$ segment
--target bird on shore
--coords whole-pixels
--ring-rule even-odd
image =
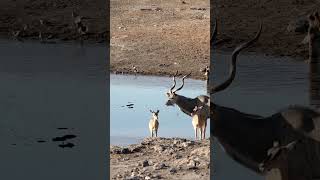
[[[210,71],[209,66],[206,66],[204,74],[207,80],[209,79]]]
[[[12,35],[14,40],[16,40],[21,41],[20,37],[21,31],[19,30],[15,31],[12,31]]]
[[[40,42],[44,42],[43,35],[42,37],[42,32],[40,30],[39,33],[38,37],[40,41]]]
[[[139,72],[138,71],[135,65],[132,65],[133,73],[134,71],[135,75]]]
[[[77,24],[82,22],[82,17],[74,11],[72,11],[72,16],[74,20],[74,22],[77,26]]]
[[[40,24],[43,25],[44,25],[44,20],[40,19],[39,20]]]
[[[84,35],[87,34],[88,30],[88,27],[83,24],[84,23],[79,23],[78,26],[78,31],[80,35]]]
[[[23,31],[26,31],[28,29],[28,25],[26,23],[23,27]]]

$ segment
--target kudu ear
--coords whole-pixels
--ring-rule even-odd
[[[193,109],[193,112],[197,111],[198,107],[199,106],[195,106]]]
[[[159,112],[159,110],[157,110],[156,114],[160,113]]]

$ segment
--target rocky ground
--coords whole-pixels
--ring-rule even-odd
[[[182,180],[180,179],[189,180],[197,179],[202,180],[207,180],[211,178],[209,177],[210,171],[210,143],[209,138],[200,142],[198,140],[197,142],[179,138],[146,138],[139,144],[130,145],[126,147],[110,146],[110,165],[111,179],[126,179],[130,180],[149,179],[159,179]]]
[[[111,14],[111,71],[115,73],[132,73],[136,71],[140,74],[165,75],[173,75],[178,69],[183,75],[192,72],[191,77],[201,79],[205,78],[204,74],[199,70],[209,64],[210,42],[209,44],[210,34],[210,4],[208,0],[191,1],[189,0],[181,1],[183,0],[132,0],[128,1],[124,0],[111,0],[111,6],[110,10]]]
[[[263,30],[260,39],[253,48],[250,48],[250,51],[277,56],[290,56],[303,60],[307,58],[308,54],[307,44],[303,44],[301,43],[306,34],[306,30],[305,26],[308,14],[315,10],[320,10],[320,2],[316,0],[283,0],[279,1],[271,0],[243,0],[237,3],[233,0],[216,0],[213,7],[214,15],[218,20],[218,38],[225,41],[215,47],[219,50],[230,50],[240,43],[246,41],[253,36],[257,31],[259,26],[259,22],[258,18],[261,18],[263,22]]]

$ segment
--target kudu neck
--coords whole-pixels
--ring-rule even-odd
[[[177,95],[176,103],[182,111],[190,116],[193,111],[194,107],[196,106],[196,102],[194,102],[194,99],[186,97],[181,95]]]

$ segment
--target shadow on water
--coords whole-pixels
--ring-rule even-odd
[[[106,149],[106,128],[107,116],[105,112],[106,99],[102,98],[106,96],[105,77],[105,63],[107,59],[107,52],[104,45],[80,46],[76,44],[43,44],[28,42],[23,43],[8,41],[0,41],[1,58],[0,67],[0,80],[1,84],[0,103],[0,139],[1,143],[0,154],[1,161],[0,166],[1,172],[0,179],[45,179],[49,180],[90,179],[105,179]],[[61,137],[60,140],[69,140],[64,143],[50,141],[55,137]]]
[[[277,58],[253,55],[240,55],[237,64],[237,75],[231,86],[224,91],[214,95],[214,103],[227,107],[236,109],[242,112],[264,116],[268,116],[290,105],[301,105],[310,106],[314,108],[319,108],[320,103],[319,88],[320,76],[318,72],[320,67],[319,65],[310,66],[304,62],[298,62],[288,58]],[[214,179],[218,179],[231,180],[236,179],[259,180],[264,178],[247,169],[233,160],[226,154],[221,146],[215,140],[212,158],[213,156]],[[230,53],[215,53],[212,54],[213,64],[213,68],[211,71],[210,84],[218,84],[226,79],[229,73],[230,57]]]

